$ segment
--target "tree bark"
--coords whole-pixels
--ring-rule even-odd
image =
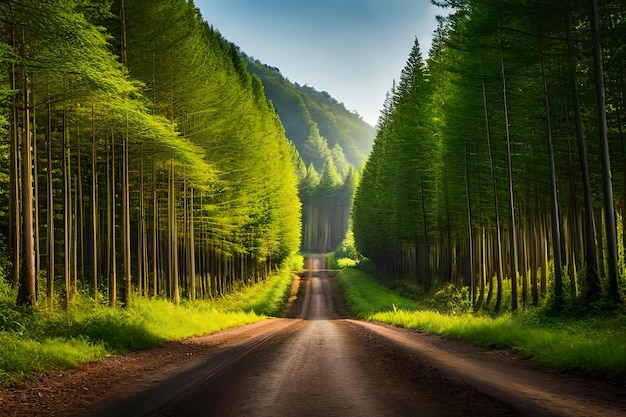
[[[497,284],[496,303],[493,309],[497,312],[500,310],[502,298],[503,266],[502,242],[501,233],[501,229],[498,198],[496,176],[494,165],[492,152],[491,135],[489,123],[486,90],[485,82],[483,81],[482,85],[483,91],[484,111],[486,127],[489,157],[494,201],[494,206],[496,225],[496,234],[497,268]],[[490,285],[488,299],[490,301],[493,285]]]
[[[574,41],[572,34],[572,18],[568,3],[564,2],[565,8],[566,34],[568,47],[569,69],[570,83],[573,100],[574,114],[579,157],[582,180],[585,210],[584,233],[584,246],[586,270],[585,285],[585,295],[588,300],[592,301],[599,299],[601,288],[598,267],[598,258],[595,240],[596,240],[596,233],[590,185],[587,152],[582,127],[582,120],[578,95]]]
[[[49,100],[46,105],[47,109],[47,172],[47,259],[47,298],[48,308],[52,311],[54,296],[55,260],[55,242],[54,209],[54,189],[52,163],[52,125],[51,104]]]
[[[115,141],[113,133],[110,152],[111,168],[110,205],[110,217],[109,226],[111,231],[110,236],[110,266],[111,268],[109,280],[109,305],[112,309],[117,307],[117,264],[116,241],[116,183],[115,150]]]
[[[21,272],[17,303],[21,305],[35,305],[37,301],[36,280],[36,271],[34,246],[33,212],[33,173],[31,125],[30,126],[29,80],[25,62],[26,58],[24,48],[26,43],[24,26],[22,25],[22,86],[22,153],[22,185],[21,189],[22,207],[22,240],[23,266]]]
[[[128,137],[128,119],[126,122],[126,130],[124,134],[122,148],[122,215],[123,250],[124,274],[124,308],[130,308],[131,304],[132,289],[131,274],[131,242],[130,219],[130,201],[129,180]]]
[[[92,127],[91,149],[92,175],[92,226],[92,250],[93,286],[94,301],[96,306],[98,305],[99,292],[98,271],[98,201],[98,195],[97,191],[98,187],[97,172],[96,140],[95,125],[95,107],[92,105],[91,123]]]
[[[68,310],[71,302],[71,287],[70,264],[71,220],[71,183],[69,171],[69,138],[67,122],[67,110],[65,102],[63,108],[63,185],[64,199],[63,206],[64,210],[63,215],[64,220],[63,224],[64,236],[64,268],[65,290],[65,309]]]
[[[600,33],[600,26],[597,0],[591,0],[592,18],[592,29],[593,51],[598,118],[600,136],[604,205],[606,228],[606,234],[608,258],[608,297],[615,302],[621,302],[617,269],[618,268],[617,237],[616,217],[615,213],[609,150],[607,126],[606,105],[604,79]]]
[[[557,310],[561,309],[563,302],[562,260],[561,235],[561,225],[560,212],[558,204],[558,192],[555,163],[550,103],[548,91],[548,85],[545,68],[541,38],[539,40],[539,46],[541,58],[541,70],[543,83],[544,97],[547,124],[548,142],[550,172],[551,184],[552,237],[554,257],[553,261],[555,274],[554,278],[555,306]]]
[[[508,176],[509,200],[509,214],[510,220],[509,229],[510,251],[511,273],[510,271],[512,309],[516,310],[518,306],[517,283],[517,246],[515,209],[513,179],[511,144],[510,125],[508,103],[508,96],[502,42],[499,14],[499,2],[497,3],[498,13],[498,40],[501,70],[501,74],[503,85],[503,101],[505,120],[505,126],[507,150]]]
[[[17,86],[18,73],[15,62],[11,63],[11,88],[13,92],[11,99],[11,121],[10,144],[10,178],[9,201],[9,240],[8,244],[9,248],[11,263],[11,282],[16,289],[19,285],[20,275],[21,227],[20,209],[19,170],[19,140],[18,107]],[[16,49],[17,42],[16,40],[15,29],[13,29],[13,48]]]
[[[175,193],[174,170],[173,160],[170,163],[170,173],[169,202],[169,219],[170,241],[170,281],[172,285],[172,293],[176,306],[178,306],[180,302],[178,272],[178,246],[177,223]]]

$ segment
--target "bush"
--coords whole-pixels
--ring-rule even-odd
[[[467,287],[460,288],[460,289],[451,284],[447,284],[437,291],[435,293],[428,301],[429,306],[441,313],[450,314],[462,314],[472,312],[472,304],[470,295]]]
[[[351,259],[355,261],[359,260],[360,256],[356,248],[354,237],[352,230],[349,230],[346,235],[339,248],[335,251],[334,256],[337,258],[346,258]]]
[[[298,253],[291,256],[288,261],[288,265],[290,270],[293,271],[302,271],[304,268],[304,257],[302,254]]]
[[[339,269],[355,267],[357,265],[357,261],[353,259],[349,258],[338,258],[336,262],[337,266]]]

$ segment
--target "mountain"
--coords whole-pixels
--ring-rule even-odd
[[[296,146],[306,166],[312,163],[317,171],[321,172],[327,160],[331,157],[339,173],[345,177],[350,166],[360,169],[371,149],[376,130],[367,123],[356,113],[345,108],[344,104],[339,102],[324,91],[318,91],[310,86],[293,83],[283,76],[278,68],[266,65],[250,57],[246,57],[248,70],[259,77],[264,85],[266,95],[272,102],[284,126],[286,135]]]
[[[348,230],[354,190],[359,172],[371,150],[376,130],[364,121],[357,113],[348,110],[328,93],[318,91],[312,87],[291,82],[283,76],[278,68],[268,66],[250,57],[245,57],[249,72],[258,76],[263,84],[266,96],[272,103],[284,126],[286,137],[294,144],[301,161],[296,161],[299,179],[299,197],[302,203],[302,237],[301,250],[305,252],[322,253],[335,251],[345,237]]]

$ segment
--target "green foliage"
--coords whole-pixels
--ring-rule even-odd
[[[311,87],[291,83],[281,75],[278,69],[263,64],[259,61],[248,57],[248,69],[261,78],[266,92],[277,112],[285,129],[285,134],[297,149],[298,155],[296,167],[300,181],[299,186],[299,195],[303,205],[301,250],[306,252],[323,253],[334,251],[340,243],[348,229],[356,172],[361,167],[365,156],[371,148],[374,130],[356,114],[346,110],[343,104],[339,103],[326,92],[319,92]],[[304,166],[308,167],[305,173]]]
[[[414,301],[402,297],[390,291],[372,276],[357,269],[350,268],[337,271],[337,279],[351,311],[358,317],[365,318],[373,312],[386,311],[392,311],[395,309],[403,309],[412,310],[419,309],[420,305]]]
[[[279,317],[281,316],[289,296],[291,289],[291,284],[293,277],[289,271],[284,270],[274,276],[266,282],[242,289],[244,290],[232,296],[226,296],[216,302],[216,308],[227,312],[234,311],[244,311],[256,314],[262,316],[270,316]]]
[[[401,281],[414,282],[428,292],[438,282],[471,284],[478,308],[498,310],[539,303],[547,296],[549,263],[556,257],[570,263],[569,268],[588,272],[564,282],[554,277],[554,287],[567,292],[564,306],[556,305],[555,309],[610,310],[596,302],[602,285],[617,304],[622,297],[605,254],[617,253],[623,267],[623,220],[618,216],[617,227],[604,220],[602,212],[614,213],[613,202],[601,199],[612,195],[619,213],[624,210],[626,193],[623,113],[626,57],[622,52],[625,14],[621,1],[610,0],[602,4],[600,22],[604,75],[593,70],[589,8],[579,2],[538,0],[532,2],[469,0],[435,2],[450,7],[448,16],[440,18],[428,58],[423,61],[417,41],[409,53],[398,82],[392,84],[380,116],[373,150],[365,165],[354,199],[353,224],[357,249],[372,262],[375,270]],[[601,186],[607,154],[600,151],[601,131],[597,109],[606,107],[613,185]],[[605,91],[606,105],[596,102],[593,92],[594,85]],[[606,239],[618,228],[617,247]],[[522,284],[506,288],[510,280]],[[562,249],[552,247],[554,242],[562,242]],[[529,271],[542,271],[531,279]],[[572,34],[565,30],[570,19]],[[595,269],[596,257],[602,263]]]
[[[541,309],[531,309],[505,313],[494,317],[486,315],[455,312],[442,312],[424,307],[435,300],[449,307],[455,302],[463,309],[470,307],[465,298],[467,294],[446,286],[423,305],[401,296],[378,283],[372,276],[356,269],[345,269],[338,272],[337,277],[350,308],[356,315],[369,321],[386,323],[396,326],[414,329],[453,338],[463,339],[487,348],[514,349],[522,358],[531,358],[538,363],[555,369],[587,375],[623,380],[626,376],[626,345],[622,342],[626,336],[626,318],[622,315],[610,317],[590,317],[584,320],[554,317]]]
[[[430,307],[440,312],[441,313],[454,315],[457,314],[466,314],[472,312],[472,303],[469,292],[468,287],[458,288],[452,284],[448,284],[436,291],[427,303]]]
[[[77,339],[68,340],[45,338],[40,340],[26,339],[17,334],[0,332],[0,343],[3,347],[0,351],[0,385],[11,386],[27,378],[34,372],[44,372],[53,369],[66,369],[78,366],[84,363],[105,358],[108,353],[102,345],[94,345],[85,340]]]
[[[348,230],[348,231],[339,248],[335,251],[334,256],[337,258],[345,258],[350,259],[355,261],[355,262],[359,260],[360,256],[356,248],[354,238],[354,234],[352,230]]]
[[[508,313],[494,318],[486,316],[460,315],[447,315],[431,311],[398,311],[375,313],[368,316],[368,320],[383,322],[397,326],[416,329],[455,338],[462,338],[480,346],[500,349],[505,348],[515,350],[522,358],[531,358],[538,363],[555,369],[593,376],[612,378],[622,380],[626,375],[626,349],[622,341],[626,335],[626,326],[622,320],[612,320],[604,322],[593,321],[531,322],[523,312],[515,314]]]
[[[131,310],[114,310],[102,306],[94,307],[88,297],[82,296],[68,313],[50,313],[44,310],[21,309],[14,306],[5,298],[1,299],[0,310],[0,385],[11,385],[29,376],[33,372],[44,372],[53,369],[65,369],[75,367],[83,363],[102,359],[109,355],[156,346],[163,341],[180,339],[212,333],[228,328],[262,320],[268,316],[281,316],[291,287],[292,276],[287,272],[283,272],[262,283],[215,301],[186,302],[177,308],[170,300],[135,297]]]
[[[358,262],[355,260],[351,258],[338,258],[336,261],[337,268],[341,269],[346,268],[352,268],[357,266]]]
[[[371,147],[375,133],[373,128],[363,121],[359,115],[347,110],[343,104],[339,103],[326,92],[320,92],[307,85],[302,86],[289,82],[277,68],[271,67],[249,57],[247,61],[249,70],[260,77],[264,85],[268,97],[274,105],[285,127],[287,137],[295,143],[306,165],[313,163],[319,172],[331,154],[340,171],[345,173],[343,164],[346,163],[356,168],[360,168]]]
[[[262,280],[299,250],[301,231],[301,204],[299,200],[297,168],[302,168],[273,106],[268,102],[260,79],[250,74],[240,50],[205,22],[193,3],[183,0],[139,0],[125,3],[117,1],[55,0],[34,3],[26,0],[11,0],[0,5],[0,154],[0,242],[15,219],[8,219],[7,209],[18,197],[9,194],[9,178],[17,180],[17,189],[33,188],[9,161],[29,160],[22,155],[17,156],[10,127],[14,125],[19,134],[30,132],[38,150],[35,162],[39,238],[37,256],[46,251],[46,227],[53,232],[56,275],[76,274],[77,286],[90,285],[116,262],[117,271],[124,271],[124,283],[116,286],[129,298],[132,288],[177,299],[176,283],[185,290],[204,279],[202,296],[209,298],[231,291],[243,282]],[[147,262],[148,250],[137,256],[124,242],[135,242],[144,249],[159,246],[168,233],[173,252],[159,254],[166,262]],[[82,229],[81,236],[98,238],[74,244],[81,260],[72,271],[58,259],[70,259],[66,243]],[[231,271],[198,261],[200,255],[234,265]],[[189,265],[194,259],[174,260],[174,253],[194,253],[197,269],[192,278]],[[103,256],[111,246],[116,238],[117,262]],[[27,90],[30,111],[15,107]],[[44,225],[50,208],[55,211],[52,225]],[[117,237],[104,232],[114,220]],[[146,279],[156,274],[167,279],[166,283]],[[58,221],[65,212],[75,223]],[[187,291],[188,298],[196,298],[201,291]],[[102,317],[103,327],[109,327],[108,318]],[[164,269],[177,263],[177,271]],[[17,89],[11,86],[11,79],[17,80]],[[117,293],[109,293],[112,305]],[[48,265],[41,264],[42,277]],[[29,121],[30,130],[21,125]]]
[[[289,266],[289,270],[292,271],[302,271],[304,268],[304,255],[300,253],[299,253],[292,255],[292,257],[288,260],[290,261]]]
[[[337,261],[334,255],[335,254],[328,254],[326,257],[326,263],[325,267],[328,269],[337,269],[338,267]]]

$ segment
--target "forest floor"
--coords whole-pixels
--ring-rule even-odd
[[[220,380],[229,368],[242,368],[239,374],[261,362],[266,363],[283,360],[275,357],[282,349],[278,339],[293,340],[309,326],[328,326],[325,331],[337,332],[336,339],[354,351],[360,369],[372,368],[381,379],[371,385],[384,392],[383,373],[396,380],[406,379],[405,397],[424,402],[421,415],[473,415],[496,416],[509,415],[626,416],[626,385],[569,375],[543,369],[531,361],[517,358],[514,352],[487,350],[459,341],[413,331],[357,321],[350,318],[337,285],[332,276],[327,278],[319,307],[303,306],[307,297],[299,296],[284,318],[268,320],[189,340],[164,343],[157,348],[115,356],[68,371],[38,375],[28,382],[12,388],[0,388],[0,416],[108,416],[169,415],[167,409],[182,402],[187,393],[203,385],[208,391],[212,379]],[[414,415],[415,409],[381,414],[380,408],[373,408],[358,415]],[[262,357],[253,358],[251,352],[273,344]],[[225,389],[235,392],[237,386],[219,382],[217,389]],[[284,415],[313,415],[300,413],[294,409]],[[262,413],[232,413],[230,415],[267,415]],[[203,408],[203,415],[220,415]],[[313,316],[306,318],[301,311],[308,309]],[[268,369],[255,372],[266,378]],[[241,394],[250,397],[251,393],[241,387]],[[171,415],[198,415],[197,412],[184,413]],[[316,332],[310,331],[310,338],[319,337]],[[391,406],[395,400],[389,397],[386,402]],[[201,397],[211,396],[207,391],[202,391]],[[416,399],[414,392],[420,393],[420,399]]]

